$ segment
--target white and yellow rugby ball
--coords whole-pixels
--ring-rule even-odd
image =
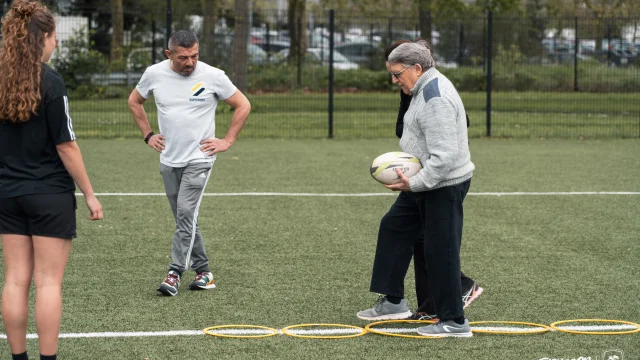
[[[418,159],[412,155],[404,152],[387,152],[375,158],[370,168],[370,173],[374,179],[383,184],[394,184],[400,182],[400,178],[394,169],[400,169],[405,176],[410,177],[418,173],[422,168],[422,167]]]

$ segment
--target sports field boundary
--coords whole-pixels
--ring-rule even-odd
[[[76,333],[63,333],[59,334],[59,338],[119,338],[133,337],[192,336],[207,335],[203,330],[168,330],[166,331],[149,331],[127,332],[98,332]],[[579,331],[597,331],[626,330],[639,329],[636,325],[622,324],[620,325],[586,325],[564,326],[560,329]],[[346,329],[337,327],[333,329],[291,329],[287,331],[294,334],[317,335],[324,335],[326,336],[347,334],[358,332],[357,329]],[[242,328],[244,325],[237,325],[237,328],[223,329],[216,330],[215,333],[232,335],[252,335],[269,334],[268,330]],[[512,332],[527,331],[529,328],[515,327],[491,326],[472,326],[472,329],[481,330]],[[415,332],[416,328],[379,328],[379,330],[391,333],[406,333]],[[37,339],[38,335],[34,333],[27,334],[27,339]],[[7,339],[6,334],[0,334],[0,339]],[[279,329],[276,334],[283,335],[283,330]],[[315,324],[308,324],[307,325],[312,326]],[[550,329],[552,332],[557,330]]]
[[[385,193],[297,193],[275,192],[248,192],[226,193],[205,193],[204,196],[247,196],[300,197],[366,197],[389,196],[397,196],[398,192],[394,192],[390,191]],[[578,196],[611,195],[615,196],[628,195],[640,195],[640,192],[626,192],[600,191],[598,192],[469,192],[466,196],[494,196],[498,197],[503,196]],[[166,196],[166,193],[144,193],[130,192],[126,193],[120,192],[112,193],[96,193],[95,196]],[[83,193],[76,193],[76,196],[83,196]]]

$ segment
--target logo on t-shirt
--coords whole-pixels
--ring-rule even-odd
[[[195,97],[201,94],[205,89],[202,85],[204,84],[201,82],[199,82],[191,88],[191,92],[193,92],[193,96]]]
[[[203,82],[198,82],[198,83],[194,85],[191,89],[192,95],[189,101],[193,101],[202,102],[207,101],[203,98],[197,98],[205,89],[203,86]]]

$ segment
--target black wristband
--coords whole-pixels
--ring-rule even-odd
[[[148,133],[144,139],[144,141],[147,145],[149,140],[153,135],[155,135],[153,131],[150,131],[152,132]]]

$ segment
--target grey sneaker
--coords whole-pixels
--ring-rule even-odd
[[[412,315],[407,303],[406,299],[402,299],[399,304],[394,304],[388,301],[385,295],[380,295],[373,308],[361,311],[356,314],[359,319],[371,321],[386,320],[402,320]]]
[[[432,337],[472,337],[472,331],[467,318],[463,325],[458,324],[452,320],[445,321],[441,321],[435,324],[423,327],[419,327],[417,330],[418,334],[420,335]]]

